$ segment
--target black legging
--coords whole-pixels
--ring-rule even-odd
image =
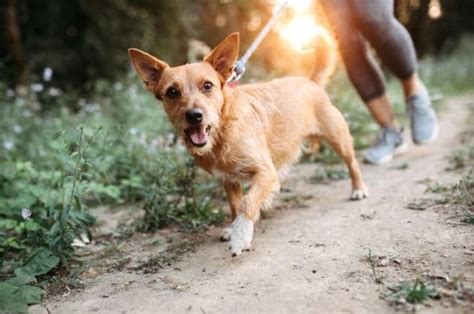
[[[394,5],[393,0],[322,0],[323,7],[336,37],[342,57],[350,79],[363,100],[367,102],[384,94],[385,86],[381,70],[368,49],[367,40],[375,50],[382,61],[394,75],[403,80],[409,78],[416,70],[417,65],[415,49],[412,41],[407,31],[394,16]]]

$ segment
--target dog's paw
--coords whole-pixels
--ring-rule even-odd
[[[350,199],[353,200],[361,200],[367,197],[368,197],[368,193],[366,188],[361,188],[363,189],[354,189],[352,192]]]
[[[241,255],[244,251],[248,251],[250,249],[252,240],[253,238],[254,224],[249,220],[241,214],[240,214],[232,224],[232,231],[230,239],[230,243],[229,248],[233,257],[239,255]]]
[[[223,229],[220,236],[220,240],[224,242],[229,241],[231,239],[232,229],[232,228],[228,227],[230,228],[223,228]]]

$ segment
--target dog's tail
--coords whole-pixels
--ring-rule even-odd
[[[330,77],[334,72],[336,64],[337,58],[337,50],[336,45],[334,40],[330,34],[327,30],[321,27],[317,39],[316,38],[315,61],[312,73],[310,78],[318,84],[324,87],[328,82]]]

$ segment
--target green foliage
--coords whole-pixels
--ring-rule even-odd
[[[310,179],[312,183],[327,183],[327,182],[340,180],[347,179],[349,176],[348,172],[346,169],[338,167],[325,167],[323,168],[317,169],[316,173]]]
[[[396,302],[403,302],[405,301],[409,303],[422,303],[427,300],[431,298],[437,298],[439,294],[434,287],[418,279],[414,282],[404,282],[396,286],[391,288],[392,292],[388,297]]]
[[[0,312],[5,313],[27,313],[27,305],[40,303],[43,290],[40,288],[30,284],[36,282],[36,276],[42,275],[48,273],[58,265],[60,260],[53,252],[45,248],[41,247],[34,251],[31,255],[23,264],[23,265],[15,269],[15,277],[9,279],[3,282],[0,282]]]
[[[217,222],[223,220],[223,214],[212,210],[209,197],[205,197],[206,186],[200,186],[205,189],[199,192],[195,185],[196,177],[196,169],[190,160],[187,160],[185,164],[180,165],[173,161],[164,158],[160,160],[169,165],[163,164],[159,169],[153,182],[151,182],[146,194],[144,206],[145,212],[142,228],[147,231],[158,229],[167,224],[172,223],[177,223],[188,227],[195,228],[205,224]],[[171,164],[176,171],[173,176],[166,173]]]
[[[202,184],[197,188],[196,183],[199,178],[193,163],[183,147],[179,145],[158,103],[135,83],[127,82],[127,89],[122,83],[110,84],[99,80],[94,86],[95,97],[91,99],[76,99],[69,94],[54,97],[46,93],[27,93],[21,96],[3,96],[7,93],[0,89],[0,143],[1,147],[0,164],[0,263],[1,267],[0,278],[8,278],[17,275],[12,279],[28,276],[34,281],[34,277],[47,273],[59,265],[67,267],[69,259],[74,257],[74,239],[91,238],[89,228],[95,220],[88,212],[87,207],[98,205],[135,203],[143,206],[146,215],[140,225],[145,231],[154,231],[170,223],[175,223],[187,228],[196,228],[221,220],[224,216],[212,209],[209,196],[213,185]]]
[[[16,268],[15,271],[16,276],[19,278],[30,276],[37,276],[45,274],[58,265],[60,260],[53,252],[45,248],[41,247],[34,251],[28,259],[24,262],[22,266]]]
[[[40,288],[26,284],[22,285],[17,285],[11,284],[7,282],[0,282],[0,313],[27,313],[29,303],[30,304],[36,304],[41,302],[42,291]]]
[[[427,86],[431,89],[429,93],[434,94],[444,93],[452,95],[461,92],[472,91],[472,86],[474,86],[474,62],[472,56],[474,49],[473,35],[469,35],[462,38],[454,51],[437,57],[432,56],[424,58],[420,64],[420,73]]]
[[[137,47],[157,54],[171,63],[186,62],[188,39],[196,36],[197,28],[192,27],[197,23],[198,17],[196,13],[200,3],[181,0],[168,1],[164,0],[109,0],[97,1],[73,0],[67,1],[51,0],[43,3],[34,1],[14,2],[18,17],[18,24],[22,42],[18,48],[24,54],[32,79],[37,78],[47,66],[54,70],[53,81],[64,86],[83,87],[84,82],[91,81],[102,78],[115,79],[123,76],[129,68],[128,56],[126,52],[129,47]],[[0,51],[0,79],[5,79],[8,70],[14,70],[10,64],[12,60],[10,46],[6,45]],[[5,42],[9,41],[0,34],[1,39]],[[2,20],[2,28],[8,26]]]

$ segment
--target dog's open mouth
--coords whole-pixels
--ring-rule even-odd
[[[191,143],[192,144],[197,147],[203,147],[207,144],[211,127],[211,126],[200,125],[198,126],[192,126],[188,128],[184,131],[188,138]]]

